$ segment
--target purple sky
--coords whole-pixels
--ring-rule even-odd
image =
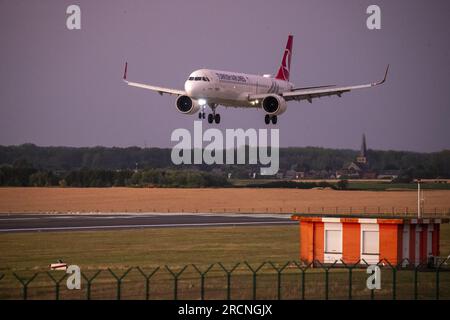
[[[450,148],[450,30],[449,23],[450,1],[386,1],[382,0],[316,1],[116,1],[32,1],[0,0],[0,144],[8,145],[29,142],[42,145],[95,146],[174,146],[169,137],[174,128],[192,128],[196,116],[185,116],[176,111],[173,97],[159,95],[150,91],[128,87],[121,81],[124,61],[129,61],[129,79],[181,89],[190,71],[203,67],[259,74],[277,72],[288,33],[294,34],[291,80],[298,86],[329,84],[355,84],[371,82],[382,78],[386,64],[391,63],[391,68],[387,83],[381,87],[344,94],[342,98],[323,98],[310,103],[290,102],[286,113],[278,118],[281,146],[317,146],[359,149],[362,132],[366,133],[369,148],[432,151]],[[221,109],[222,122],[218,128],[265,128],[262,110]],[[66,7],[71,4],[79,4],[82,11],[82,28],[79,32],[66,30]],[[371,31],[366,28],[366,7],[377,3],[382,9],[382,30]]]

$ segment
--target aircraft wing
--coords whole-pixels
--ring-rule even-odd
[[[131,86],[145,89],[150,90],[157,92],[161,95],[165,94],[178,95],[176,96],[184,95],[186,94],[184,90],[173,89],[145,84],[141,83],[133,82],[127,80],[127,64],[126,62],[123,78],[124,82]]]
[[[349,92],[353,90],[361,89],[365,88],[369,88],[383,84],[386,80],[389,68],[389,64],[386,69],[385,74],[383,80],[373,83],[359,85],[338,87],[334,86],[314,87],[307,88],[301,89],[297,89],[290,91],[283,92],[279,94],[287,101],[296,100],[298,101],[305,100],[309,101],[311,103],[313,98],[318,98],[326,96],[331,96],[336,95],[340,97],[343,93]],[[263,99],[270,94],[258,94],[256,95],[250,95],[248,100],[252,100]]]

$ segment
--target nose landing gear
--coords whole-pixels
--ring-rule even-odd
[[[205,112],[201,112],[203,111],[199,112],[198,117],[200,119],[205,119]]]

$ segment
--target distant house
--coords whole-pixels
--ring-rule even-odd
[[[294,170],[287,170],[285,176],[286,179],[298,179],[297,174],[298,173]]]
[[[392,180],[397,178],[399,176],[400,172],[400,170],[382,170],[384,171],[380,171],[377,177],[379,179],[388,179]]]
[[[336,170],[336,178],[341,179],[345,178],[346,179],[376,179],[378,174],[374,171],[369,169],[369,162],[367,156],[367,149],[365,133],[364,135],[363,133],[361,146],[360,151],[357,157],[356,156],[356,161],[347,164],[340,170]]]

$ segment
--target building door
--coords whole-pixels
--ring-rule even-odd
[[[376,223],[362,223],[361,226],[361,257],[366,263],[371,264],[377,264],[379,261],[379,225]]]
[[[420,264],[421,259],[420,254],[420,245],[422,228],[420,225],[416,225],[415,244],[415,265],[416,265]]]
[[[336,261],[340,262],[342,258],[342,225],[341,223],[328,222],[324,224],[324,263],[333,263]]]
[[[432,252],[432,248],[433,230],[434,232],[433,224],[429,223],[427,227],[427,251],[426,249],[427,254],[427,258],[433,255]]]
[[[402,264],[405,268],[408,264],[408,263],[409,262],[404,259],[410,259],[409,250],[410,250],[409,246],[410,240],[410,226],[409,224],[405,224],[403,225],[402,244],[402,259],[404,260]],[[410,263],[412,263],[411,260]]]

